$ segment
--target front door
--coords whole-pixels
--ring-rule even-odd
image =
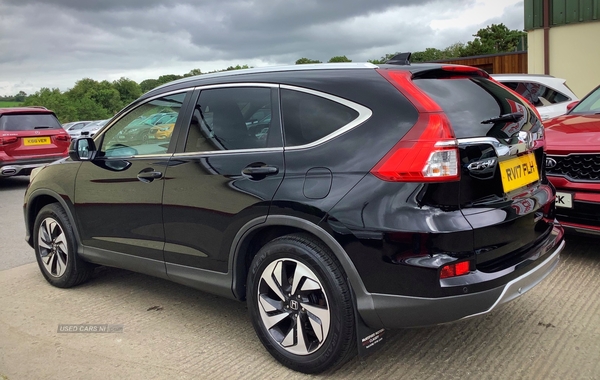
[[[177,116],[183,105],[186,92],[176,94],[152,99],[130,110],[99,135],[95,140],[98,150],[95,160],[83,162],[77,175],[75,187],[75,208],[82,242],[88,254],[99,255],[104,258],[117,254],[126,255],[153,260],[161,263],[164,269],[163,253],[164,237],[161,205],[166,168],[173,151],[170,134],[163,134],[161,139],[125,140],[122,133],[134,124],[143,124],[145,120],[151,120],[157,113],[169,113]]]

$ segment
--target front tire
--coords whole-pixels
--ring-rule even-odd
[[[247,282],[247,300],[249,312],[257,335],[267,350],[280,362],[291,369],[305,373],[317,373],[340,366],[356,354],[356,345],[354,311],[350,290],[342,267],[325,245],[308,235],[294,234],[275,239],[262,247],[253,260]]]
[[[37,261],[43,275],[50,284],[62,288],[68,288],[84,282],[91,277],[93,270],[93,265],[84,261],[77,255],[76,250],[77,245],[73,229],[66,213],[58,203],[53,203],[43,207],[37,215],[34,226],[34,247]]]

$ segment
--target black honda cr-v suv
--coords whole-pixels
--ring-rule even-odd
[[[341,365],[355,353],[379,344],[383,328],[413,327],[443,323],[485,313],[531,289],[556,267],[563,244],[563,230],[554,220],[554,190],[544,175],[544,130],[536,110],[522,98],[496,82],[483,71],[471,67],[434,64],[403,65],[325,64],[245,70],[186,78],[152,90],[120,112],[96,136],[72,141],[69,158],[33,171],[24,206],[28,242],[34,249],[43,276],[56,287],[70,287],[89,279],[95,264],[124,268],[167,279],[230,298],[246,301],[256,333],[268,351],[287,367],[304,372],[318,372]],[[135,142],[124,139],[122,131],[159,115],[172,114],[174,122]]]

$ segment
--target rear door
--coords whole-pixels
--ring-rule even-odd
[[[163,203],[165,242],[165,260],[169,277],[179,282],[196,281],[206,281],[206,271],[202,272],[197,269],[223,273],[228,271],[228,258],[232,242],[237,232],[248,222],[266,219],[270,203],[284,176],[284,160],[278,98],[278,86],[266,84],[217,85],[201,89],[193,108],[192,116],[185,124],[190,127],[187,135],[180,135],[177,151],[171,160],[166,175]],[[271,115],[270,121],[256,128],[258,118]]]
[[[504,87],[474,72],[472,76],[439,71],[423,75],[421,79],[415,78],[414,82],[440,105],[449,118],[459,143],[461,176],[456,195],[462,212],[473,228],[474,238],[474,249],[477,254],[477,267],[483,271],[497,271],[512,264],[508,261],[518,260],[519,253],[536,244],[549,234],[553,226],[552,222],[543,218],[543,211],[552,206],[553,191],[543,174],[543,127],[534,110],[521,98]]]

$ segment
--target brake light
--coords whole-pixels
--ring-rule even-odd
[[[56,135],[55,138],[57,141],[68,141],[70,140],[70,136],[69,135],[65,135],[61,134],[62,135]]]
[[[470,273],[470,265],[469,261],[462,261],[464,262],[455,263],[443,266],[440,272],[440,279],[449,278],[464,275]]]
[[[475,67],[462,65],[453,65],[449,66],[442,66],[442,70],[451,72],[462,73],[466,73],[475,75],[487,78],[489,78],[489,74],[483,70],[480,69]]]
[[[18,137],[12,136],[8,137],[0,137],[0,146],[3,146],[14,143],[18,141]]]
[[[408,71],[376,70],[400,91],[419,110],[419,117],[416,123],[408,132],[375,166],[370,173],[383,180],[390,181],[425,182],[435,182],[454,181],[459,179],[459,157],[458,144],[449,121],[438,104],[412,82],[412,74]]]
[[[457,143],[447,117],[442,113],[422,113],[414,126],[375,166],[370,172],[382,180],[391,181],[428,182],[454,181],[459,179],[458,162],[459,153]]]

